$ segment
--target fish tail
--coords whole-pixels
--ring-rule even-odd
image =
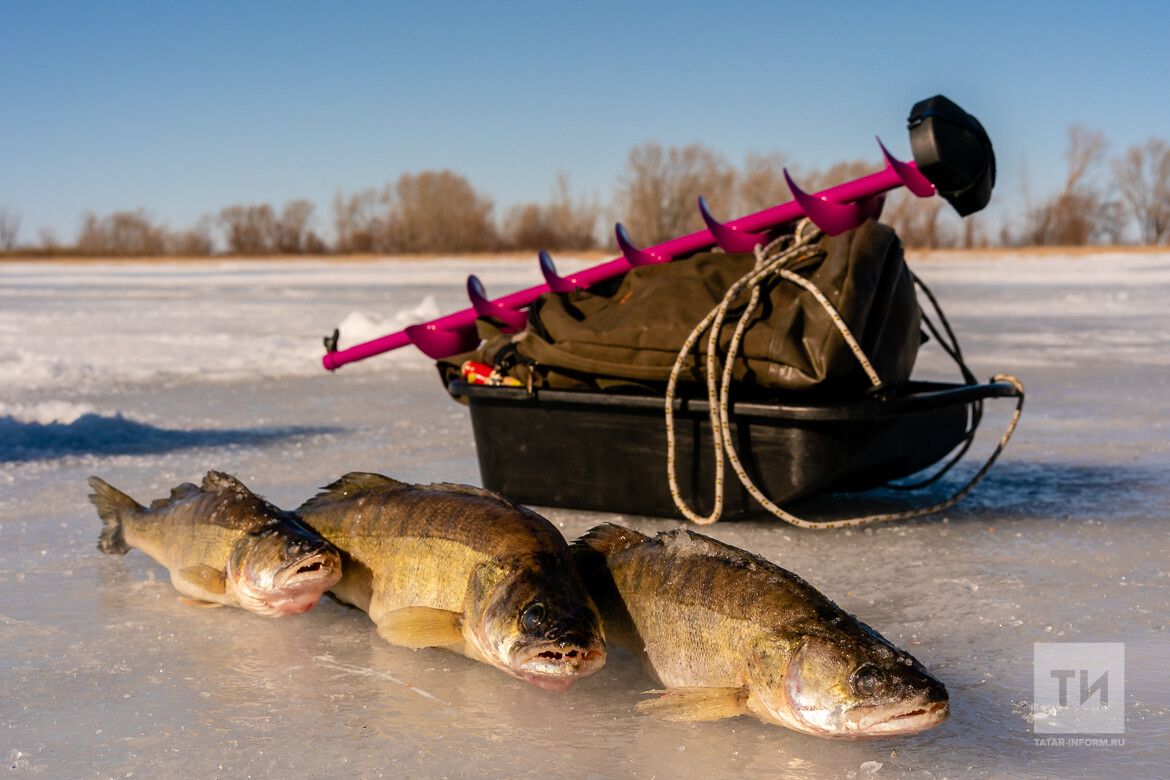
[[[104,526],[98,541],[98,549],[109,554],[124,554],[131,550],[124,537],[123,520],[128,515],[141,514],[147,510],[129,496],[115,488],[96,476],[92,476],[87,480],[94,492],[89,495],[89,499],[95,506]]]

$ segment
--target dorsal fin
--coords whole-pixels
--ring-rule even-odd
[[[769,570],[784,571],[764,557],[757,554],[690,530],[689,528],[681,527],[675,529],[660,532],[654,537],[654,541],[661,544],[664,552],[679,556],[698,556],[721,560],[739,567],[748,567],[759,566]],[[796,576],[785,571],[785,575]]]
[[[616,641],[639,653],[643,651],[645,644],[641,639],[615,581],[610,565],[610,556],[640,545],[648,541],[648,537],[636,531],[611,523],[606,523],[593,528],[570,544],[570,553],[576,569],[603,618],[607,634]]]
[[[150,510],[157,510],[165,507],[174,502],[180,501],[191,496],[202,492],[199,487],[189,482],[185,482],[171,489],[170,497],[155,499],[150,506]]]
[[[356,492],[379,489],[414,487],[408,484],[384,475],[370,472],[351,472],[344,475],[334,482],[326,486],[323,491],[345,495]]]
[[[713,538],[692,531],[684,526],[673,529],[659,532],[654,539],[666,549],[676,554],[687,555],[699,555],[732,559],[741,559],[746,556],[755,559],[760,558],[744,550],[725,543]]]
[[[350,472],[324,487],[313,497],[302,504],[297,511],[308,510],[318,508],[333,501],[346,498],[354,494],[376,490],[411,488],[416,486],[379,474],[370,472]]]
[[[605,523],[591,529],[581,537],[573,542],[571,546],[586,548],[598,553],[607,558],[611,555],[647,541],[649,537],[636,531],[611,523]]]
[[[451,483],[443,482],[441,483],[432,483],[421,487],[425,489],[482,497],[497,500],[512,506],[512,502],[500,494],[485,488],[477,487],[459,483]]]
[[[202,482],[202,490],[207,492],[218,493],[234,492],[251,494],[251,490],[239,480],[233,476],[223,472],[211,470],[207,472]]]

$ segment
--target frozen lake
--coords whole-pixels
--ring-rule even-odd
[[[984,484],[947,516],[857,531],[803,532],[770,519],[717,525],[708,533],[792,569],[922,661],[950,689],[952,716],[943,726],[915,737],[866,742],[829,742],[742,718],[687,726],[638,716],[632,707],[650,685],[633,657],[613,649],[605,669],[562,695],[541,691],[482,665],[434,650],[411,652],[380,641],[365,615],[328,600],[307,615],[274,621],[236,610],[198,610],[180,605],[163,569],[138,552],[108,557],[95,548],[99,525],[84,478],[95,473],[144,502],[213,468],[232,472],[276,503],[291,508],[347,470],[376,470],[407,481],[480,481],[467,412],[446,396],[428,359],[408,349],[328,374],[320,369],[321,337],[342,321],[342,346],[466,304],[462,282],[473,269],[495,295],[539,281],[535,259],[489,262],[208,262],[161,265],[0,264],[0,715],[0,754],[12,776],[160,776],[701,777],[1170,776],[1170,446],[1165,416],[1170,389],[1170,258],[1170,253],[916,261],[913,265],[943,301],[977,376],[1013,372],[1027,384],[1028,400],[1017,435]],[[1033,728],[1033,650],[1035,643],[1125,643],[1124,731],[1113,745],[1038,744]],[[650,532],[677,525],[669,521],[553,509],[544,512],[570,539],[608,519]],[[1004,401],[992,405],[974,453],[988,453],[1010,410]],[[950,378],[945,358],[929,347],[919,361],[922,378]]]

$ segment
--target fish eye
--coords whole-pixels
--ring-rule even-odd
[[[883,671],[875,666],[868,664],[859,668],[854,674],[851,681],[853,687],[858,694],[865,696],[872,696],[878,693],[885,685],[886,677]]]
[[[522,612],[520,616],[520,621],[522,629],[527,633],[536,633],[544,621],[546,614],[546,609],[543,603],[539,602],[533,602],[526,607]]]

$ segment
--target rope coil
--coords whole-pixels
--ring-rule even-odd
[[[823,234],[806,218],[799,223],[794,234],[755,248],[756,261],[751,271],[729,287],[719,304],[696,325],[684,342],[673,365],[665,393],[668,486],[675,504],[682,515],[696,524],[710,525],[722,517],[725,489],[724,454],[743,487],[768,513],[797,527],[813,529],[843,528],[917,517],[946,510],[966,496],[984,477],[1009,441],[1022,412],[1025,391],[1020,380],[1008,374],[997,374],[991,381],[1011,383],[1017,392],[1017,404],[998,445],[983,467],[950,498],[927,507],[838,520],[810,521],[802,519],[777,506],[759,489],[744,468],[733,441],[729,412],[731,382],[736,358],[746,329],[759,303],[761,285],[769,278],[779,277],[806,290],[823,307],[849,347],[875,390],[883,389],[883,382],[836,308],[815,284],[790,270],[789,266],[824,253],[816,244]],[[679,376],[696,344],[709,328],[705,369],[712,443],[715,456],[714,504],[710,513],[703,516],[692,510],[683,497],[678,485],[674,410]],[[926,325],[946,352],[958,363],[967,382],[975,381],[964,363],[954,334],[930,291],[915,276],[915,283],[924,291],[938,315],[950,342],[945,341],[928,318]],[[732,304],[750,287],[749,300],[739,317],[729,344],[721,374],[717,371],[719,337]],[[960,459],[972,442],[982,410],[980,401],[961,451],[937,473],[926,480],[903,488],[918,487],[936,481]]]

